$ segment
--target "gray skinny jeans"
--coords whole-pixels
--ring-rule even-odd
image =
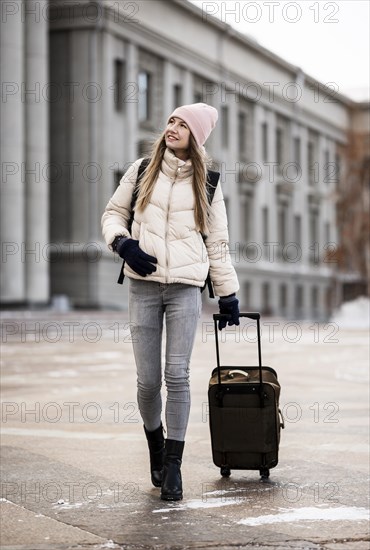
[[[165,284],[148,281],[129,279],[129,311],[134,354],[137,370],[137,398],[140,413],[147,431],[152,431],[160,427],[162,408],[161,390],[162,382],[162,336],[165,316],[165,328],[166,334],[164,378],[167,390],[167,394],[165,414],[167,438],[184,442],[190,409],[189,365],[202,304],[200,288],[192,285],[174,283]]]

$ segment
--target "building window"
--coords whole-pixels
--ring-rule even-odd
[[[329,182],[330,184],[330,179],[331,173],[329,160],[330,158],[329,152],[327,149],[324,153],[324,164],[323,169],[324,179],[324,183],[328,184]]]
[[[307,156],[308,158],[308,179],[309,185],[314,185],[315,181],[315,175],[316,171],[315,162],[315,149],[313,141],[309,141],[308,144]]]
[[[318,252],[318,239],[319,231],[318,233],[319,216],[317,210],[311,210],[309,214],[309,252],[310,250],[309,259],[309,263],[313,265],[319,263]]]
[[[196,103],[203,102],[203,96],[202,92],[196,91],[194,94],[194,102]]]
[[[246,195],[245,201],[241,204],[243,204],[243,213],[242,217],[243,221],[243,230],[244,242],[249,243],[251,239],[251,225],[252,207],[251,200],[252,199],[247,196]]]
[[[303,298],[304,297],[303,292],[303,286],[298,284],[295,288],[295,307],[296,317],[298,318],[302,318],[303,316],[303,311],[304,307]]]
[[[277,129],[276,127],[276,161],[278,166],[277,167],[278,172],[281,173],[283,166],[283,140],[284,136],[283,133],[283,129],[278,127]]]
[[[221,128],[222,142],[222,146],[224,149],[228,148],[229,144],[229,114],[228,107],[226,106],[222,106],[221,109]]]
[[[271,313],[270,306],[270,284],[266,282],[262,284],[262,312],[265,314],[269,314]]]
[[[286,205],[280,205],[278,212],[278,256],[280,259],[284,259],[283,250],[287,242],[287,235],[288,209]]]
[[[114,104],[116,112],[122,112],[124,109],[124,96],[125,74],[125,62],[119,59],[115,59],[114,62]]]
[[[238,133],[239,155],[239,159],[247,159],[247,118],[246,113],[240,111],[238,115]]]
[[[182,105],[182,86],[178,84],[175,84],[173,88],[174,104],[174,109]]]
[[[295,215],[293,220],[294,228],[293,226],[294,231],[293,238],[284,244],[287,244],[285,251],[283,255],[283,259],[292,263],[300,262],[302,255],[302,245],[301,240],[302,242],[301,227],[301,215]]]
[[[287,287],[284,283],[280,285],[280,301],[279,299],[280,304],[280,308],[282,313],[284,314],[286,313],[287,305]]]
[[[268,162],[268,125],[266,122],[262,123],[262,156],[263,162]]]
[[[113,175],[114,177],[114,190],[118,187],[122,178],[124,174],[124,171],[122,170],[115,170]]]
[[[295,137],[294,140],[294,163],[296,164],[298,171],[299,172],[300,172],[301,166],[301,141],[300,137]]]
[[[145,71],[140,71],[138,77],[138,113],[139,121],[142,122],[150,120],[151,116],[151,74]]]
[[[268,257],[269,249],[269,212],[267,207],[263,207],[262,210],[262,228],[263,240],[262,245],[263,243],[264,257]]]
[[[137,154],[138,158],[147,157],[145,156],[150,156],[152,148],[152,143],[148,140],[140,140],[137,145]]]
[[[317,317],[318,315],[319,294],[318,288],[315,285],[311,290],[311,306],[314,317]]]
[[[334,180],[337,186],[338,186],[340,182],[341,168],[341,159],[339,154],[336,154],[335,157],[335,165]]]
[[[331,287],[327,287],[325,293],[325,302],[326,312],[328,316],[329,316],[332,311],[333,307],[333,290]]]
[[[301,216],[299,215],[295,215],[294,220],[294,242],[296,243],[298,250],[299,251],[296,252],[301,251],[302,237],[302,229]]]

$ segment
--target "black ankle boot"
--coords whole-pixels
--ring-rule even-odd
[[[167,439],[165,443],[165,458],[163,470],[163,474],[161,494],[161,499],[172,501],[180,500],[183,498],[181,469],[182,458],[184,446],[184,441],[179,441]]]
[[[160,427],[153,431],[148,432],[144,425],[144,430],[147,438],[150,456],[150,461],[151,481],[155,487],[161,487],[162,479],[164,456],[165,449],[164,444],[163,427],[161,423]]]

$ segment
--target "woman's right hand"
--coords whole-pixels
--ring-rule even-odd
[[[120,256],[130,267],[134,271],[140,276],[144,277],[156,271],[156,267],[157,259],[141,250],[139,246],[139,241],[129,238],[119,241],[116,251]]]

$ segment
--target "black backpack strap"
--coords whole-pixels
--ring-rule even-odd
[[[207,170],[207,182],[206,182],[208,201],[211,206],[220,176],[219,172],[211,170]],[[215,298],[212,282],[210,276],[209,271],[203,288],[202,289],[202,293],[207,286],[210,298]]]
[[[140,164],[132,196],[130,208],[131,210],[131,215],[129,220],[127,229],[131,234],[131,230],[134,217],[134,210],[138,196],[139,192],[139,184],[145,170],[149,164],[151,158],[144,158]],[[124,278],[124,267],[125,261],[123,260],[118,280],[117,281],[118,284],[123,284]]]
[[[209,204],[213,204],[212,203],[214,196],[218,183],[220,175],[220,173],[216,171],[208,170],[207,171],[207,183],[206,181],[207,192],[209,203]]]
[[[210,276],[210,274],[209,271],[206,279],[205,284],[202,288],[201,291],[202,293],[206,287],[208,288],[209,296],[211,299],[215,298],[214,292],[213,289],[213,285]]]
[[[124,264],[125,262],[123,261],[120,272],[119,277],[117,281],[117,283],[122,285],[124,280]]]
[[[134,217],[134,211],[139,192],[140,185],[140,181],[150,161],[150,158],[144,158],[141,163],[138,169],[138,172],[136,181],[132,196],[130,208],[131,210],[131,215],[128,224],[128,230],[131,234],[131,230]]]

